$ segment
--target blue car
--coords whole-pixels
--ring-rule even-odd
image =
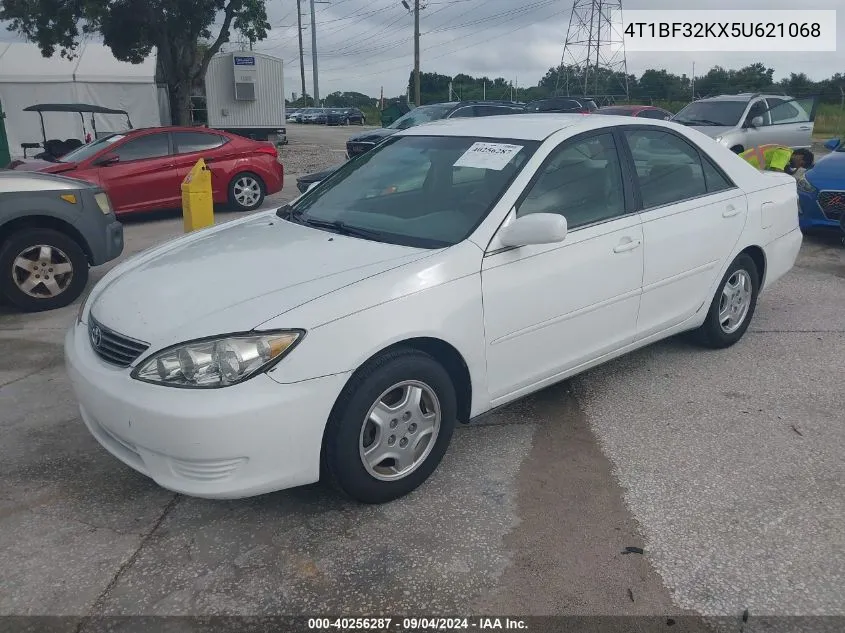
[[[833,150],[829,154],[816,161],[814,166],[798,180],[798,187],[800,204],[799,217],[799,224],[802,230],[823,229],[839,229],[841,219],[845,211],[845,143],[840,139],[834,139],[825,143],[826,148]]]

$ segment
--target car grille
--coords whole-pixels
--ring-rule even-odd
[[[89,316],[89,323],[88,328],[89,340],[95,353],[108,363],[121,367],[127,367],[149,348],[149,344],[122,335],[104,326]]]
[[[818,193],[818,203],[825,216],[830,220],[839,221],[845,211],[845,191],[839,191],[825,190]]]
[[[347,143],[347,152],[350,157],[358,156],[366,152],[372,148],[376,143],[364,142],[357,142],[355,143]]]

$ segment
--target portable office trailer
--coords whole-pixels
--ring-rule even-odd
[[[208,126],[258,140],[268,140],[278,144],[286,144],[284,73],[282,59],[269,55],[252,51],[236,51],[216,54],[210,62],[205,78],[206,103]]]

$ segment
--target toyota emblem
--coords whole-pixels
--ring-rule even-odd
[[[90,336],[92,344],[95,348],[99,348],[101,343],[102,333],[100,327],[95,324],[91,329]]]

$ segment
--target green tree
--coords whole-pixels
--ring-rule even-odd
[[[269,29],[264,0],[0,0],[0,19],[9,21],[8,29],[36,43],[45,57],[52,57],[58,49],[63,57],[73,58],[82,36],[99,34],[118,60],[139,64],[156,48],[160,73],[168,88],[173,123],[188,125],[191,121],[191,94],[194,86],[202,82],[210,60],[228,40],[232,27],[241,32],[249,42],[264,40]],[[213,38],[212,26],[221,12],[223,19],[219,33]]]

